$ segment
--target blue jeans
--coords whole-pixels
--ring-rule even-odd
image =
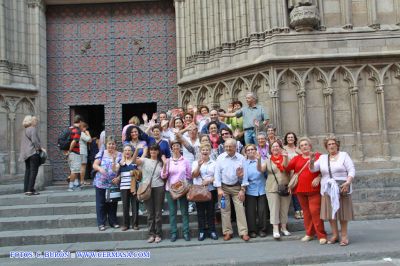
[[[118,224],[117,215],[116,217],[117,212],[118,202],[113,202],[109,203],[105,202],[105,197],[106,189],[104,189],[96,187],[96,206],[97,222],[98,226],[104,225],[105,227],[108,217],[108,221],[111,227]]]
[[[294,211],[301,211],[301,207],[297,197],[296,195],[292,195],[292,201],[294,209]]]
[[[244,133],[245,144],[247,145],[248,144],[257,144],[255,145],[259,144],[257,142],[256,136],[257,137],[254,130],[250,129],[249,130],[245,130]]]

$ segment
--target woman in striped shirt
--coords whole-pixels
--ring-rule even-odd
[[[137,166],[133,160],[133,148],[129,145],[124,145],[123,152],[123,157],[120,163],[120,176],[119,174],[121,196],[123,207],[123,225],[121,228],[122,232],[128,230],[130,225],[130,208],[132,212],[132,226],[134,230],[138,230],[139,216],[138,212],[139,208],[139,202],[136,196],[136,188],[134,188],[134,192],[131,192],[131,171],[137,169]]]

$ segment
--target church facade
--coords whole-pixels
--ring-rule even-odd
[[[342,148],[350,153],[360,168],[387,168],[400,167],[400,114],[397,109],[400,99],[400,0],[185,0],[163,1],[17,0],[10,1],[0,0],[0,120],[1,124],[0,155],[0,179],[7,179],[24,172],[23,165],[17,161],[22,118],[28,113],[39,116],[41,140],[50,152],[50,161],[43,167],[39,182],[46,183],[54,179],[63,179],[66,165],[56,146],[57,134],[70,123],[71,115],[81,112],[102,118],[108,134],[119,134],[126,117],[131,114],[133,109],[164,110],[176,106],[207,104],[211,107],[225,108],[231,100],[242,99],[249,90],[257,94],[259,103],[265,107],[280,136],[290,131],[311,137],[317,150],[322,150],[322,138],[332,132],[342,140]]]

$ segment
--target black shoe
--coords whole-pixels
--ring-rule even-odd
[[[205,233],[201,232],[200,232],[198,237],[198,241],[201,241],[205,240],[206,236]]]
[[[216,231],[215,233],[214,231],[210,233],[210,238],[214,240],[218,240],[218,234],[217,236]]]
[[[259,234],[260,237],[266,237],[267,235],[264,231],[260,231]]]
[[[191,239],[189,234],[184,234],[184,236],[183,236],[185,241],[190,241]]]
[[[258,235],[254,232],[252,232],[249,234],[250,238],[256,238],[257,236]]]
[[[170,241],[173,242],[175,242],[177,240],[177,236],[178,235],[175,234],[171,235]]]

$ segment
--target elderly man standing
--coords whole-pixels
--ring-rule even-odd
[[[254,93],[248,93],[246,96],[246,101],[249,107],[244,107],[234,113],[220,113],[220,116],[227,117],[243,117],[243,121],[244,137],[246,144],[257,144],[255,125],[258,125],[260,121],[266,126],[269,122],[269,118],[265,111],[263,107],[257,104],[257,99]]]
[[[221,206],[222,228],[224,237],[222,238],[226,241],[230,240],[233,235],[233,231],[231,221],[231,209],[230,202],[232,197],[236,214],[236,218],[239,235],[245,242],[249,240],[247,224],[243,202],[244,202],[247,183],[242,182],[244,174],[243,167],[245,160],[244,156],[236,152],[236,140],[231,138],[225,141],[225,152],[218,156],[216,161],[214,186],[218,189],[218,195],[219,201],[224,196],[225,206]]]
[[[228,128],[228,126],[224,123],[219,120],[219,115],[217,110],[213,109],[212,111],[211,109],[209,116],[211,121],[203,126],[201,130],[201,134],[209,134],[208,130],[208,126],[210,122],[215,121],[217,123],[218,131],[218,133],[221,129],[226,128]]]

